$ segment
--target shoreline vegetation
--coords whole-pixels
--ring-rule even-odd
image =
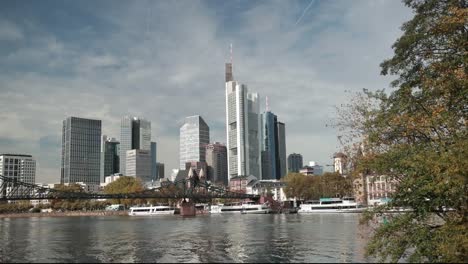
[[[96,211],[69,211],[61,212],[57,211],[51,212],[41,212],[35,213],[31,212],[15,213],[6,213],[0,214],[0,218],[18,218],[41,217],[60,217],[83,216],[128,216],[128,211],[110,211],[98,210]]]

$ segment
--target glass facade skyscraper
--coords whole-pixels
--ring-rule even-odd
[[[281,122],[277,123],[278,136],[278,140],[276,145],[277,147],[277,157],[278,159],[277,164],[279,164],[279,168],[277,169],[279,174],[279,179],[283,177],[287,174],[286,145],[285,128],[285,124]]]
[[[157,180],[158,178],[157,173],[158,175],[157,164],[157,155],[156,157],[157,149],[157,143],[155,142],[151,142],[151,176],[151,180]]]
[[[286,165],[286,155],[285,132],[285,127],[284,123],[278,121],[276,115],[269,111],[267,111],[262,114],[262,180],[272,179],[276,179],[278,180],[285,176],[287,172]]]
[[[179,151],[180,159],[180,164],[179,168],[184,170],[186,166],[186,162],[198,161],[199,162],[205,162],[206,145],[209,144],[210,137],[209,128],[208,126],[201,116],[196,115],[194,116],[186,117],[185,122],[180,129],[180,153]]]
[[[126,116],[121,119],[121,127],[120,150],[120,173],[126,176],[126,154],[128,150],[138,149],[150,151],[151,146],[151,122],[141,118],[137,117],[132,117]]]
[[[277,122],[277,116],[272,113],[268,111],[262,114],[262,177],[263,180],[270,179],[277,179],[277,162],[277,130],[276,126]]]
[[[74,117],[69,117],[63,121],[62,136],[62,153],[61,176],[61,183],[70,183],[83,182],[87,184],[100,184],[100,170],[101,128],[101,120],[97,120]]]
[[[239,176],[251,175],[261,179],[261,127],[259,97],[258,93],[249,93],[246,86],[233,81],[226,82],[226,121],[227,141],[228,163],[228,178]]]
[[[103,134],[102,141],[102,149],[101,162],[102,166],[101,171],[101,182],[104,182],[105,177],[115,174],[115,173],[119,173],[120,169],[119,170],[120,164],[120,143],[114,138],[109,138]]]

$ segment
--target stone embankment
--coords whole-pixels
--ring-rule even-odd
[[[0,214],[0,218],[7,218],[30,217],[52,217],[75,216],[107,216],[124,215],[128,215],[128,211],[69,211],[65,212],[52,212],[30,213],[31,212],[23,213],[12,213]]]

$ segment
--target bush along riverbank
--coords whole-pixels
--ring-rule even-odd
[[[58,211],[46,212],[41,212],[35,213],[31,212],[15,213],[6,213],[0,214],[0,218],[8,218],[31,217],[52,217],[75,216],[109,216],[124,215],[128,215],[128,211],[102,211],[98,210],[100,211],[66,211],[62,212]]]

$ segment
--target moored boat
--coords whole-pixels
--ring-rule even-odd
[[[156,215],[167,215],[174,214],[175,210],[175,208],[174,207],[166,206],[147,206],[143,207],[131,207],[128,215],[135,216]]]
[[[210,209],[210,213],[237,213],[250,214],[254,213],[259,214],[266,214],[271,212],[271,209],[269,205],[265,204],[256,204],[253,202],[245,202],[243,203],[237,203],[223,204],[211,205]]]
[[[342,199],[338,198],[322,198],[318,201],[309,201],[300,205],[298,212],[299,214],[310,213],[356,213],[363,212],[367,208],[362,207],[356,203],[354,198],[346,197]]]

